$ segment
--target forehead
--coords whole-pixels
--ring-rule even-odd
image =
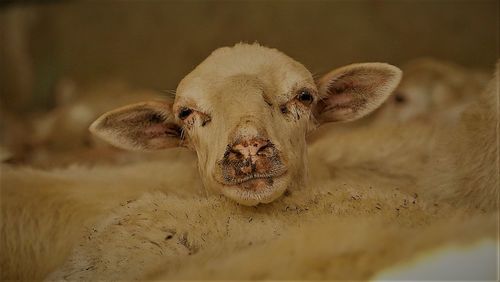
[[[274,95],[280,95],[297,84],[314,85],[313,79],[311,73],[301,64],[276,49],[272,49],[255,44],[250,45],[246,44],[239,44],[233,47],[224,47],[216,50],[181,81],[177,89],[176,102],[183,101],[198,100],[202,100],[222,93],[221,88],[226,88],[231,85],[236,86],[260,87],[271,88]],[[250,82],[242,84],[242,81]]]

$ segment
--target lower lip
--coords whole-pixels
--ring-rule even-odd
[[[272,186],[274,183],[274,178],[258,178],[250,180],[249,180],[234,186],[247,190],[256,191],[258,191],[263,188]]]
[[[273,186],[276,180],[282,177],[282,176],[287,173],[284,173],[278,176],[265,178],[255,178],[241,183],[235,184],[230,184],[222,183],[223,185],[229,189],[235,189],[233,188],[249,191],[259,192],[259,191],[269,187]]]

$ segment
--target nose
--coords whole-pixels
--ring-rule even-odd
[[[242,158],[250,158],[254,156],[266,156],[266,149],[270,143],[269,140],[262,138],[253,138],[251,139],[241,140],[232,145],[232,151],[244,157]]]
[[[228,145],[224,156],[219,163],[224,179],[228,181],[235,181],[249,179],[248,177],[262,177],[271,175],[280,168],[283,168],[279,152],[273,143],[268,139],[262,136],[245,136],[235,140],[232,144]]]

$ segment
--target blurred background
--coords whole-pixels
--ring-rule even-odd
[[[119,105],[160,95],[162,91],[175,89],[181,79],[216,48],[242,42],[258,42],[264,45],[277,48],[299,61],[315,73],[323,73],[335,67],[354,62],[379,61],[400,65],[417,57],[430,57],[453,62],[465,67],[492,71],[498,55],[498,0],[458,0],[282,1],[4,1],[0,2],[0,100],[2,145],[9,150],[3,158],[32,150],[41,144],[52,149],[86,146],[93,141],[79,135],[73,140],[68,137],[72,131],[84,130],[96,115]],[[79,125],[67,122],[73,118],[79,118]],[[54,137],[54,126],[63,137]]]

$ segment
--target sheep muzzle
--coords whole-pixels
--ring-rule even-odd
[[[266,179],[268,185],[272,185],[272,178],[282,175],[287,170],[282,161],[279,151],[273,143],[266,139],[262,138],[251,138],[249,139],[239,140],[230,145],[228,145],[222,159],[218,163],[222,173],[222,179],[223,184],[232,185],[237,185],[255,179]]]

